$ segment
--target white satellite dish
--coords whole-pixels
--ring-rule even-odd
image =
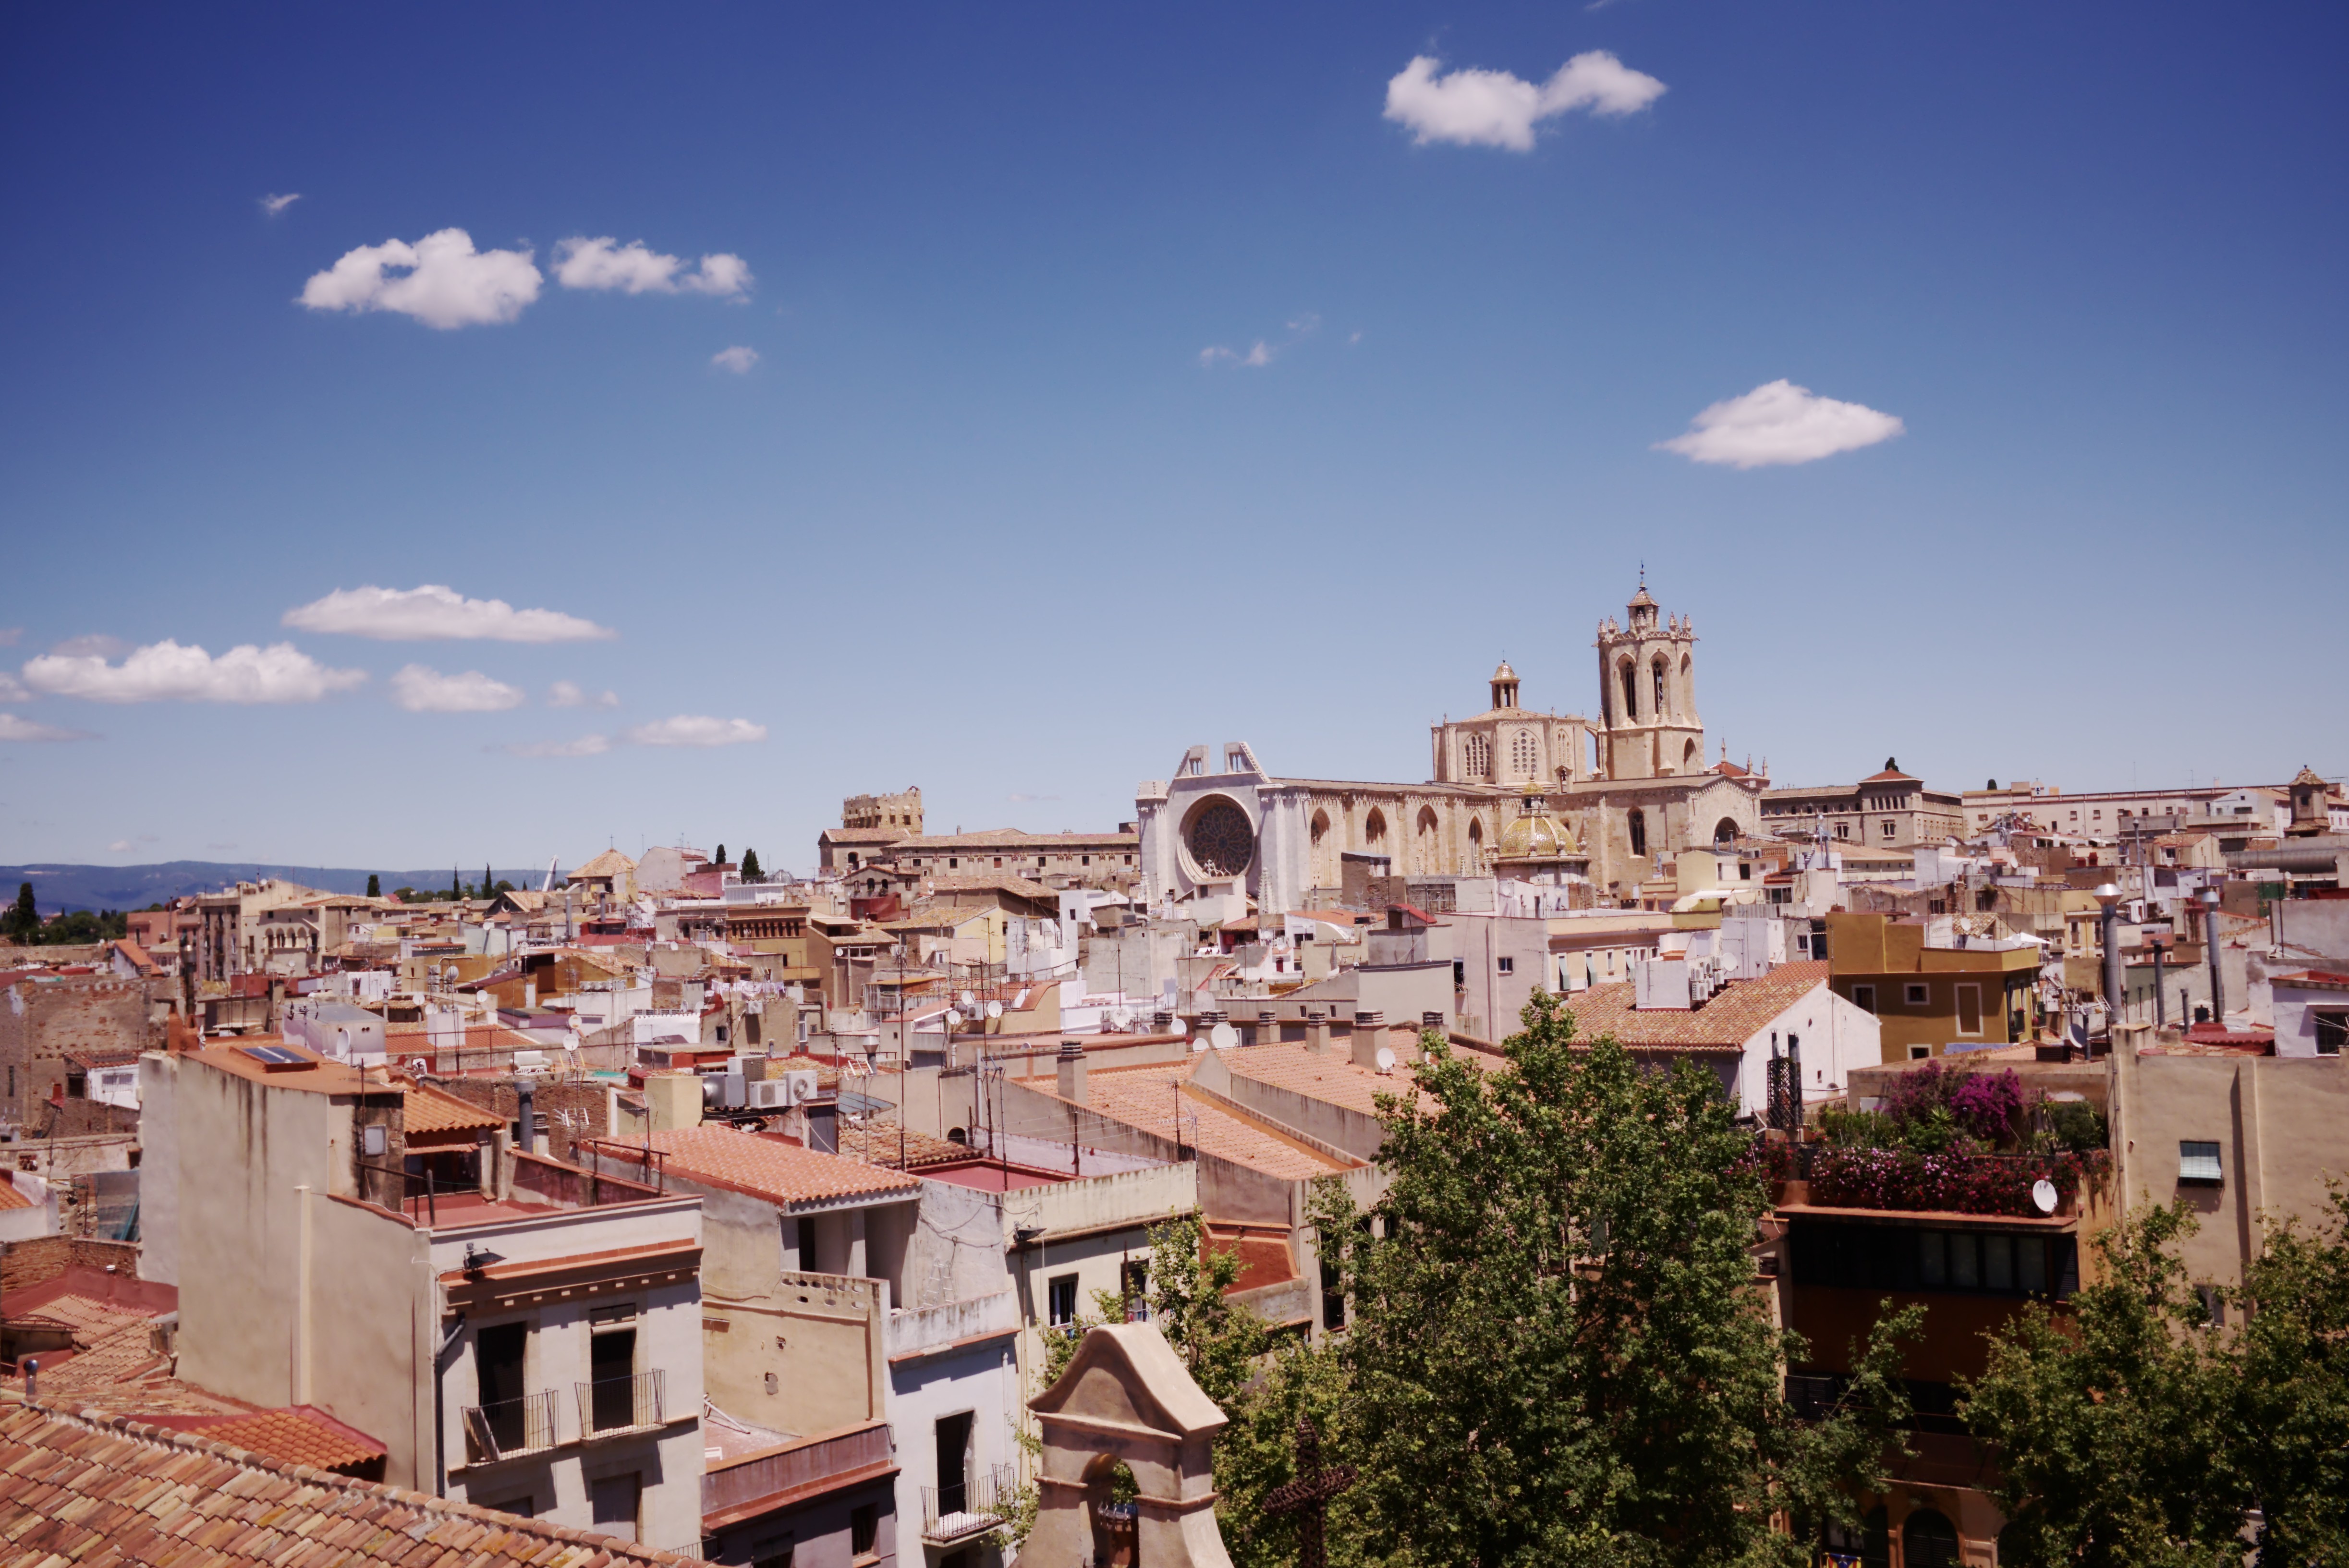
[[[964,1021],[963,1016],[957,1009],[949,1008],[944,1013],[944,1020],[947,1029],[951,1031],[959,1027]]]
[[[2031,1191],[2031,1195],[2035,1207],[2044,1214],[2053,1214],[2057,1205],[2059,1195],[2054,1184],[2044,1177],[2035,1181]]]
[[[985,1006],[985,1015],[990,1019],[999,1019],[1004,1012],[1001,1001],[990,999]]]
[[[959,995],[959,1001],[962,1006],[968,1007],[975,1006],[976,1001],[974,995],[968,990],[963,990]]]
[[[1377,1052],[1375,1058],[1377,1071],[1382,1074],[1390,1074],[1393,1071],[1398,1059],[1391,1048],[1381,1047]]]
[[[1115,1028],[1123,1029],[1132,1022],[1132,1015],[1124,1008],[1115,1008],[1109,1014],[1109,1021]]]
[[[1208,1040],[1203,1037],[1192,1042],[1191,1048],[1194,1053],[1206,1053],[1210,1047]]]
[[[1207,1037],[1216,1050],[1228,1050],[1236,1047],[1238,1044],[1239,1037],[1237,1030],[1228,1023],[1219,1022],[1214,1026]]]

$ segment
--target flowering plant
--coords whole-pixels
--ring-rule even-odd
[[[1962,1152],[1923,1154],[1906,1149],[1859,1149],[1816,1146],[1811,1156],[1810,1195],[1813,1203],[1831,1207],[2030,1216],[2038,1212],[2030,1194],[2034,1184],[2043,1178],[2052,1184],[2064,1202],[2075,1200],[2084,1179],[2101,1180],[2110,1162],[2104,1151],[2007,1155]]]

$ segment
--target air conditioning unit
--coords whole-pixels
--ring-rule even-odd
[[[748,1080],[744,1086],[748,1109],[771,1111],[788,1109],[791,1103],[788,1095],[790,1085],[787,1078]]]

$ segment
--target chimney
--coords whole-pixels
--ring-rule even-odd
[[[1081,1047],[1073,1040],[1064,1039],[1056,1059],[1057,1091],[1060,1097],[1075,1104],[1085,1104],[1086,1057]]]
[[[534,1106],[534,1083],[526,1076],[519,1080],[517,1089],[519,1103],[520,1147],[524,1152],[537,1153]]]
[[[1254,1038],[1255,1044],[1278,1044],[1281,1038],[1277,1010],[1268,1008],[1258,1008],[1257,1015],[1257,1026]]]
[[[1309,1010],[1307,1016],[1307,1048],[1310,1054],[1322,1055],[1329,1052],[1330,1027],[1327,1013],[1319,1010]]]
[[[1351,1038],[1351,1059],[1358,1066],[1375,1070],[1378,1067],[1377,1054],[1384,1042],[1385,1033],[1382,1010],[1358,1010],[1354,1015],[1354,1025]]]

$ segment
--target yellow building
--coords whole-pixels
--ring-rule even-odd
[[[1950,935],[1941,945],[1929,941],[1928,923],[1870,913],[1838,913],[1826,915],[1831,988],[1880,1021],[1883,1057],[1887,1062],[1941,1055],[1949,1048],[2019,1043],[2035,1038],[2041,1023],[2035,986],[2041,963],[2041,946],[2031,938]]]

